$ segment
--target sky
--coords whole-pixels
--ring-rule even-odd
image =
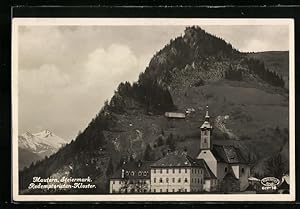
[[[55,134],[68,140],[75,138],[79,131],[82,131],[101,109],[105,100],[109,100],[120,82],[125,81],[136,81],[140,73],[144,71],[153,55],[173,39],[183,34],[185,26],[19,26],[19,41],[18,51],[19,89],[19,134],[29,131],[34,133],[46,129],[52,130]],[[244,52],[271,51],[284,51],[289,49],[288,36],[288,26],[203,26],[199,26],[206,31],[222,38],[233,45],[237,49]]]

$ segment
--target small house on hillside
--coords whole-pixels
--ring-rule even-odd
[[[185,119],[186,118],[186,114],[185,113],[173,112],[165,112],[165,117],[166,117],[170,119]]]

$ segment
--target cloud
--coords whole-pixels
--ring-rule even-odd
[[[50,64],[43,64],[45,65],[41,65],[38,69],[26,70],[20,70],[19,75],[19,86],[20,92],[23,92],[37,95],[42,94],[57,93],[56,89],[61,89],[67,87],[70,83],[70,79],[69,75],[58,69],[56,65]]]
[[[143,71],[150,60],[150,56],[136,56],[127,45],[112,44],[106,48],[99,47],[89,53],[83,61],[80,76],[74,76],[71,72],[60,68],[53,64],[48,64],[42,65],[37,69],[28,69],[20,70],[19,74],[20,90],[20,113],[21,121],[27,121],[22,123],[20,129],[24,131],[28,129],[30,130],[34,127],[41,127],[51,129],[65,137],[75,137],[77,131],[83,129],[97,113],[103,105],[105,100],[109,99],[113,94],[119,83],[123,81],[133,81],[137,80],[139,73]]]
[[[145,69],[148,60],[145,60],[136,56],[130,49],[128,46],[124,45],[112,44],[106,49],[102,48],[98,48],[92,52],[88,55],[88,59],[85,65],[86,72],[84,75],[86,82],[90,85],[105,85],[109,86],[114,85],[122,81],[130,81],[137,80],[138,74]]]

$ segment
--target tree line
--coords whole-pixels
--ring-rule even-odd
[[[260,77],[263,80],[271,85],[279,87],[284,87],[284,81],[282,77],[282,76],[277,73],[267,69],[268,68],[265,68],[264,62],[261,61],[253,58],[249,58],[251,59],[246,59],[246,63],[248,66],[250,71],[254,73]]]

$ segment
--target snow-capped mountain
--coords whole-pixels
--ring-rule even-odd
[[[25,133],[19,136],[19,149],[20,149],[27,152],[25,153],[31,153],[35,156],[39,156],[40,158],[44,158],[45,156],[49,156],[53,154],[58,151],[60,147],[61,147],[67,143],[67,141],[56,135],[47,129],[40,132],[36,133],[25,132]],[[36,161],[33,158],[31,162]],[[20,156],[20,159],[22,159],[22,156]],[[26,160],[30,162],[30,159]]]

